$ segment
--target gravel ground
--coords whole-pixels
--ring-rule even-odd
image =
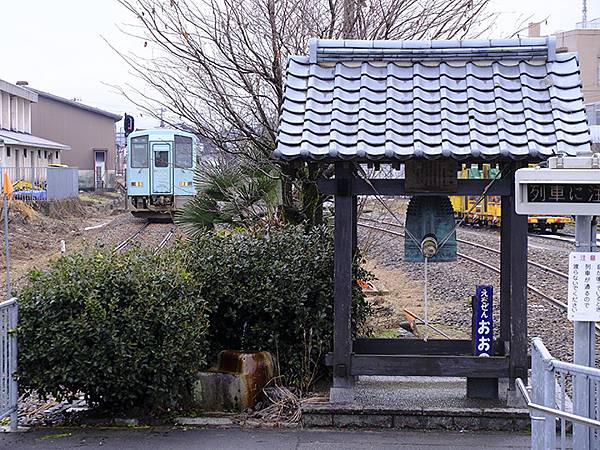
[[[432,321],[452,326],[466,334],[470,335],[471,313],[468,298],[474,293],[476,284],[492,284],[495,288],[494,299],[495,305],[495,335],[498,336],[499,314],[499,275],[490,270],[460,258],[455,262],[429,264],[429,277],[430,317]],[[540,336],[552,354],[556,357],[568,361],[572,360],[572,340],[573,328],[566,316],[566,312],[551,305],[536,294],[529,292],[528,311],[528,327],[529,337]],[[404,241],[403,237],[385,235],[381,232],[359,228],[360,243],[368,242],[369,250],[366,256],[415,280],[423,280],[423,263],[408,263],[403,260],[404,252]],[[529,259],[566,273],[568,269],[568,253],[574,249],[572,244],[530,236],[529,241]],[[560,301],[566,303],[567,285],[566,280],[542,270],[529,265],[528,280],[529,284]],[[497,230],[462,228],[456,233],[459,239],[480,244],[495,249],[500,249],[500,234]],[[465,244],[459,242],[457,251],[484,261],[493,266],[499,267],[499,255],[492,252]],[[597,354],[600,354],[600,346],[597,346]],[[394,221],[388,217],[387,221]]]
[[[136,237],[132,239],[131,245],[138,245],[143,248],[153,248],[158,245],[169,231],[175,227],[173,223],[151,223],[144,227],[148,223],[146,219],[135,218],[130,213],[122,213],[115,217],[100,223],[105,225],[101,227],[83,231],[83,238],[81,243],[78,243],[77,247],[81,247],[87,245],[112,248],[130,238],[139,231],[142,230]]]

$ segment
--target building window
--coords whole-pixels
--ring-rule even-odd
[[[45,150],[44,153],[44,158],[47,159],[48,157],[48,151]]]
[[[38,150],[38,158],[42,159],[41,158],[41,150]]]
[[[23,150],[24,154],[24,158],[27,158],[28,154],[28,152],[26,148]]]
[[[10,147],[7,147],[7,157],[11,157],[11,151]]]
[[[56,156],[57,160],[59,157],[59,153],[60,152],[56,151]]]

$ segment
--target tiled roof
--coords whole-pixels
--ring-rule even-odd
[[[457,159],[478,158],[489,160],[501,158],[547,157],[558,151],[573,154],[590,150],[590,136],[583,103],[577,55],[572,53],[556,54],[553,38],[534,39],[455,41],[345,41],[311,40],[310,57],[292,56],[288,62],[287,77],[275,156],[284,159],[312,159],[401,160],[413,157],[452,157]]]

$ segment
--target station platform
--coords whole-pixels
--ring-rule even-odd
[[[512,431],[525,431],[530,429],[529,413],[519,394],[508,390],[508,380],[499,380],[499,400],[470,399],[466,397],[466,378],[426,377],[360,376],[355,383],[353,390],[353,400],[341,402],[317,402],[305,404],[302,408],[302,418],[304,427],[368,428],[392,428],[425,430]]]

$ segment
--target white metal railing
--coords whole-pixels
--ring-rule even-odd
[[[18,300],[14,298],[0,303],[0,420],[8,416],[10,419],[10,428],[15,431],[17,425],[18,388],[15,376],[17,369],[17,334],[18,312]]]
[[[539,337],[532,340],[532,371],[530,393],[521,379],[517,379],[517,385],[524,397],[531,412],[532,450],[552,449],[556,448],[557,433],[557,418],[560,422],[560,449],[567,449],[567,421],[573,425],[573,445],[577,445],[581,449],[600,449],[600,369],[564,362],[553,358]],[[586,405],[578,405],[576,401],[572,409],[567,391],[571,386],[574,390],[585,389],[587,395],[583,396],[586,400]],[[557,387],[559,391],[557,396]]]

